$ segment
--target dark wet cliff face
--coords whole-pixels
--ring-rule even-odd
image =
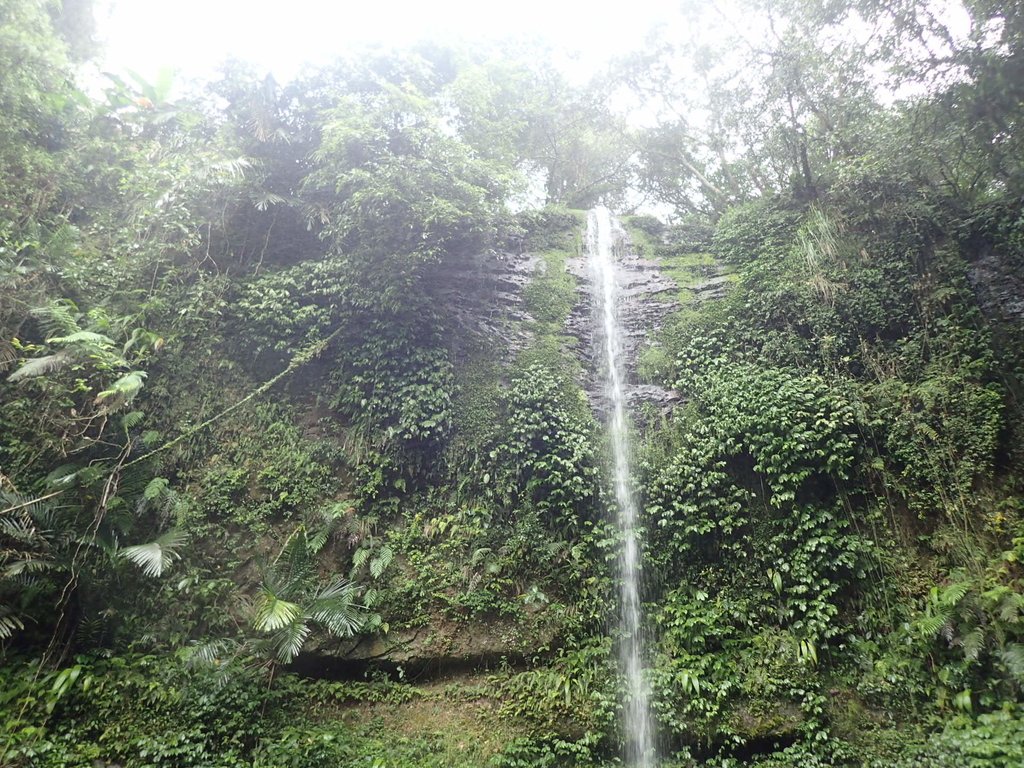
[[[468,264],[459,264],[441,272],[437,279],[440,286],[438,293],[457,325],[456,339],[460,334],[489,340],[508,362],[527,345],[530,339],[529,322],[530,318],[524,298],[524,290],[544,264],[535,253],[488,252],[479,254],[468,260]]]
[[[662,410],[670,409],[679,399],[674,391],[652,384],[638,384],[637,364],[643,344],[661,329],[667,317],[679,308],[675,295],[678,288],[674,281],[662,273],[657,263],[638,254],[627,238],[620,241],[617,267],[620,290],[619,320],[624,333],[623,338],[626,368],[626,394],[630,412],[635,415],[643,403],[652,403]],[[603,397],[594,332],[595,299],[589,266],[583,256],[570,261],[568,267],[579,283],[580,298],[569,318],[567,331],[578,341],[575,350],[588,372],[585,387],[592,404],[597,412],[602,410]]]
[[[1016,323],[1024,323],[1024,255],[1018,254],[1012,257],[1001,254],[991,247],[981,249],[969,265],[967,277],[974,290],[981,308],[987,317],[993,320]]]

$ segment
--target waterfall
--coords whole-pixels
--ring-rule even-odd
[[[624,389],[623,331],[618,322],[617,302],[619,290],[614,252],[617,225],[607,208],[599,207],[589,211],[586,244],[587,254],[591,267],[598,311],[597,332],[601,342],[606,391],[609,405],[608,428],[612,451],[612,470],[619,526],[622,537],[618,559],[620,611],[620,662],[626,683],[623,725],[626,765],[632,768],[651,768],[654,764],[654,735],[649,703],[649,692],[643,674],[644,653],[640,596],[640,550],[637,532],[638,510],[631,483],[629,438]]]

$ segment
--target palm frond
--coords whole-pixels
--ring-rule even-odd
[[[15,632],[24,629],[24,624],[9,606],[0,604],[0,639],[7,639],[13,636]]]
[[[33,378],[50,374],[60,370],[73,360],[73,355],[66,349],[53,354],[31,359],[26,362],[8,376],[8,381],[15,382],[25,379]]]
[[[275,632],[296,621],[302,614],[301,606],[280,598],[270,589],[265,584],[257,604],[256,613],[253,624],[257,630],[267,632]]]
[[[267,210],[270,206],[282,204],[287,202],[286,198],[266,190],[261,190],[260,194],[254,198],[253,205],[258,211],[263,212]]]
[[[299,580],[309,572],[311,564],[306,528],[304,525],[298,525],[286,540],[273,565],[278,578],[287,581]]]
[[[18,356],[17,352],[11,343],[6,340],[0,339],[0,371],[6,370],[8,366],[15,362]]]
[[[271,640],[277,659],[285,664],[290,663],[300,651],[310,633],[310,626],[304,621],[295,621],[286,625],[274,634]]]
[[[55,569],[58,567],[54,560],[22,553],[22,557],[10,561],[5,564],[2,573],[5,578],[24,578],[33,574]]]
[[[38,537],[39,533],[37,526],[27,510],[17,510],[7,513],[0,513],[0,532],[12,540],[21,544],[31,544]]]
[[[364,622],[363,609],[354,602],[357,592],[356,587],[349,581],[339,578],[330,582],[317,593],[310,605],[309,610],[310,619],[324,626],[333,634],[340,637],[347,637],[359,631]]]
[[[192,666],[221,666],[234,656],[238,650],[238,643],[230,639],[222,638],[203,642],[198,642],[186,649],[185,654],[186,663]]]
[[[177,529],[173,529],[164,533],[154,541],[146,544],[136,545],[125,548],[120,552],[120,556],[128,559],[141,568],[146,575],[154,577],[159,577],[168,569],[172,562],[181,556],[178,550],[185,542],[187,538],[184,532]]]

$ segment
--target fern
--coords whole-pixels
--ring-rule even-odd
[[[383,545],[379,550],[378,555],[370,562],[370,572],[373,579],[379,579],[383,574],[391,563],[394,556],[394,551],[390,545]]]
[[[98,349],[106,350],[114,346],[114,341],[106,335],[94,332],[82,330],[78,330],[70,334],[62,336],[55,336],[47,339],[47,343],[65,346],[80,345],[87,347],[94,347]]]
[[[146,500],[151,501],[156,499],[167,492],[168,488],[169,482],[166,478],[157,477],[149,481],[143,492],[143,496]]]
[[[31,314],[37,321],[47,337],[54,337],[72,334],[80,330],[77,320],[79,313],[77,305],[67,299],[61,299],[43,307],[32,309]]]
[[[143,382],[146,377],[146,371],[130,371],[118,379],[106,390],[100,392],[95,399],[96,404],[103,404],[108,411],[115,410],[132,401],[143,386]]]
[[[1014,643],[1002,650],[999,655],[1002,661],[1014,679],[1019,683],[1024,684],[1024,644],[1018,643]]]
[[[125,431],[129,431],[133,429],[141,423],[144,417],[143,411],[132,411],[121,416],[121,426]]]
[[[965,657],[969,660],[973,661],[977,660],[984,647],[985,636],[983,631],[980,627],[976,627],[961,639],[960,643],[963,649]]]

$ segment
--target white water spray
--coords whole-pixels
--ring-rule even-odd
[[[621,633],[620,660],[627,688],[623,723],[626,765],[632,768],[652,768],[654,764],[654,737],[647,685],[643,675],[644,654],[640,597],[640,552],[637,530],[638,510],[631,483],[629,439],[623,383],[625,376],[622,335],[617,312],[618,284],[614,254],[615,224],[607,208],[598,207],[588,213],[587,253],[591,267],[598,307],[608,401],[610,408],[608,428],[612,449],[613,479],[622,541],[618,559]]]

